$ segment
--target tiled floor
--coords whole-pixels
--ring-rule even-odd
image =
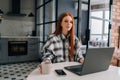
[[[14,64],[0,65],[0,80],[26,80],[26,78],[29,74],[31,71],[32,71],[38,66],[39,62],[28,62],[24,63],[20,63]]]

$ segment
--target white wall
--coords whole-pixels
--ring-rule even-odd
[[[9,20],[3,20],[1,24],[0,25],[0,32],[2,36],[25,36],[29,34],[31,34],[34,24],[33,22],[27,21],[23,21]]]
[[[3,18],[4,16],[4,18],[0,24],[0,32],[2,36],[24,36],[28,34],[28,33],[32,33],[31,31],[33,30],[34,26],[34,17],[28,17],[28,15],[31,11],[32,12],[34,13],[34,0],[21,0],[21,13],[23,13],[27,14],[27,16],[23,17],[18,17],[16,16],[12,17],[14,16],[9,16],[5,15],[8,13],[6,12],[10,12],[11,5],[10,1],[11,3],[11,0],[0,0],[0,8],[4,13]]]

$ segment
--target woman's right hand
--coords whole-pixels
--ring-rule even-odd
[[[42,65],[40,63],[39,68],[40,73],[42,73]]]

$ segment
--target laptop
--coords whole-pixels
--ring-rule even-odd
[[[93,73],[107,70],[109,67],[111,59],[113,54],[114,48],[112,47],[108,47],[104,48],[92,48],[88,49],[85,57],[85,61],[84,61],[83,65],[76,65],[68,66],[64,67],[65,69],[70,71],[74,73],[79,75],[83,75]]]

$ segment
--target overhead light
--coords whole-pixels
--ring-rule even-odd
[[[34,15],[31,11],[29,15],[28,13],[28,17],[34,17]]]

